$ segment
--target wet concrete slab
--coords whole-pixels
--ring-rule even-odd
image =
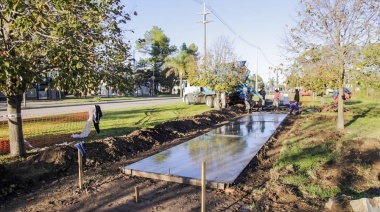
[[[251,114],[222,126],[181,144],[125,167],[124,171],[126,174],[181,183],[200,185],[201,181],[202,162],[206,161],[206,176],[207,186],[223,189],[233,182],[272,135],[285,118],[287,114]]]

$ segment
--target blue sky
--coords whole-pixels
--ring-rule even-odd
[[[207,7],[205,11],[209,13],[206,20],[212,21],[206,25],[206,43],[207,47],[211,46],[220,36],[224,36],[234,42],[235,49],[241,60],[246,60],[248,68],[255,74],[258,69],[258,73],[266,82],[269,77],[274,77],[274,73],[268,69],[283,62],[279,47],[287,25],[291,26],[293,23],[292,19],[295,15],[295,10],[298,0],[206,0],[206,4],[218,15],[216,17]],[[189,45],[192,43],[196,44],[199,48],[200,53],[203,54],[204,39],[204,25],[201,23],[203,16],[199,14],[203,12],[203,0],[121,0],[126,7],[127,11],[137,10],[138,16],[133,16],[131,21],[127,24],[126,28],[134,31],[134,34],[129,33],[125,36],[131,40],[133,44],[136,39],[143,38],[145,32],[151,30],[153,26],[157,26],[162,29],[166,36],[170,38],[171,45],[181,46],[183,42]],[[218,19],[219,16],[234,32],[229,29]],[[255,48],[252,46],[258,46],[262,50],[263,54]],[[136,53],[136,60],[144,56]],[[240,37],[247,41],[250,45],[240,39]]]

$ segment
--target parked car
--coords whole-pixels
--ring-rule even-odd
[[[226,100],[227,105],[244,104],[245,98],[245,94],[242,92],[234,92],[236,93],[231,93],[227,95]]]
[[[299,94],[302,96],[309,96],[313,93],[310,91],[299,91]]]
[[[327,95],[334,92],[334,90],[329,88],[327,89],[326,90],[326,95]]]

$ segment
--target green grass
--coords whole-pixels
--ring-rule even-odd
[[[307,185],[304,189],[312,196],[316,196],[324,198],[327,197],[333,197],[341,193],[342,192],[340,188],[335,187],[329,188],[323,188],[319,185],[313,184],[307,184]]]
[[[337,146],[347,146],[351,142],[358,138],[380,138],[380,106],[379,102],[367,100],[357,100],[353,99],[345,102],[345,108],[349,110],[345,114],[345,129],[341,139],[334,137],[323,140],[318,139],[318,132],[323,133],[332,133],[337,132],[336,127],[336,122],[333,118],[337,116],[337,113],[306,113],[301,116],[306,117],[300,125],[298,131],[302,131],[302,133],[298,133],[293,137],[287,140],[283,141],[283,147],[280,157],[275,165],[275,170],[287,170],[291,169],[296,171],[279,179],[282,183],[295,185],[305,194],[316,197],[330,197],[344,193],[358,197],[363,196],[363,192],[355,189],[351,184],[347,185],[329,188],[325,188],[309,179],[315,178],[314,173],[322,165],[328,163],[332,163],[342,156]],[[310,105],[320,105],[320,98]],[[325,103],[333,102],[326,96]],[[364,170],[369,167],[365,164],[361,165]]]
[[[32,134],[35,136],[39,136],[45,134],[64,134],[73,133],[77,131],[77,129],[82,127],[84,120],[88,120],[88,112],[81,112],[77,113],[61,115],[49,116],[38,117],[23,119],[23,130],[24,134]],[[0,128],[0,138],[8,137],[9,134],[8,129],[8,125],[7,121],[2,121],[4,122],[0,122],[1,127]]]
[[[150,128],[155,126],[161,123],[172,120],[186,117],[190,117],[211,110],[204,105],[187,105],[181,102],[181,103],[172,104],[168,105],[150,106],[131,108],[126,109],[110,110],[103,111],[103,116],[101,119],[100,124],[101,134],[96,134],[95,138],[102,138],[111,136],[115,136],[128,134],[133,131],[138,129],[145,128]]]
[[[210,110],[212,110],[204,105],[187,105],[181,102],[173,104],[153,106],[145,106],[141,107],[112,110],[104,110],[100,123],[100,134],[93,133],[88,138],[80,139],[84,141],[89,141],[109,137],[125,135],[142,128],[150,128],[167,121],[193,116]],[[34,118],[23,120],[23,126],[24,138],[35,147],[40,147],[48,145],[52,142],[59,143],[66,141],[70,141],[75,140],[69,136],[71,135],[80,133],[88,119],[88,113],[84,112],[83,114],[49,116]],[[0,142],[5,142],[9,135],[6,121],[0,125]],[[92,127],[92,131],[94,132],[94,127]]]
[[[335,187],[329,188],[323,188],[319,185],[318,184],[310,183],[309,176],[307,175],[303,175],[297,174],[299,175],[291,175],[283,177],[282,180],[283,183],[288,184],[294,185],[298,187],[302,193],[306,193],[306,194],[311,196],[324,198],[327,197],[332,197],[342,192],[340,188]]]
[[[346,113],[345,115],[346,139],[351,139],[357,137],[380,138],[380,131],[377,129],[380,129],[380,106],[379,102],[375,102],[367,100],[361,100],[359,101],[350,101],[345,104],[345,107],[350,110],[351,113]]]
[[[333,143],[328,141],[322,144],[314,145],[311,143],[307,142],[307,138],[303,140],[295,140],[291,142],[286,143],[287,149],[282,153],[281,158],[277,161],[277,165],[282,166],[286,166],[291,165],[296,166],[299,174],[304,174],[311,170],[315,170],[322,164],[328,161],[333,160],[336,156],[332,149]]]

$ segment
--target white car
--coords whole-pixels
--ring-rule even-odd
[[[326,95],[330,94],[328,93],[333,93],[334,91],[335,90],[329,88],[327,89],[326,90]]]

